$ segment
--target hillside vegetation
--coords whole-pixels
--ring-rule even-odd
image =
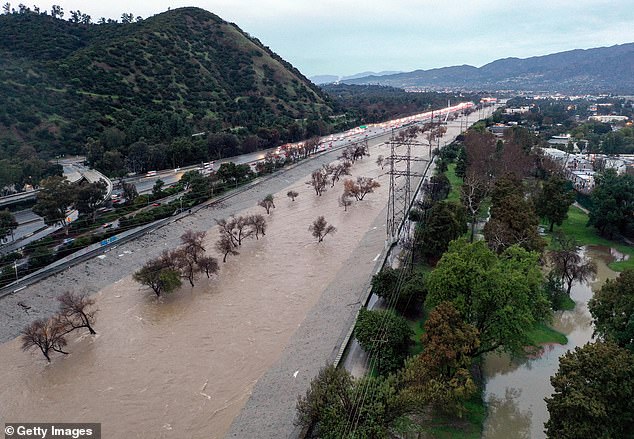
[[[123,159],[127,156],[126,146],[141,140],[151,144],[171,142],[175,138],[203,131],[233,133],[240,138],[255,134],[262,143],[299,139],[312,126],[314,131],[323,126],[332,112],[328,98],[294,68],[258,41],[216,15],[197,8],[183,8],[170,11],[134,23],[81,24],[31,12],[0,15],[0,158],[13,157],[21,145],[28,144],[34,147],[40,157],[86,152],[85,146],[91,137],[106,151],[116,149]],[[207,155],[219,152],[210,148]]]

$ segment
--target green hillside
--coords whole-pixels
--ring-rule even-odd
[[[32,146],[40,157],[46,158],[68,153],[88,153],[95,164],[111,172],[125,165],[132,145],[141,142],[150,148],[157,146],[161,151],[155,161],[171,162],[177,153],[180,161],[196,160],[263,147],[325,131],[332,108],[328,97],[290,65],[258,41],[213,14],[197,8],[183,8],[162,13],[142,21],[131,23],[84,24],[71,22],[31,12],[0,15],[0,160],[11,160],[24,145]],[[191,133],[203,132],[212,133],[203,139],[191,140]],[[148,163],[145,167],[160,167],[161,163]],[[171,146],[178,139],[179,146]]]

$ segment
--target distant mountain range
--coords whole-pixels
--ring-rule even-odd
[[[408,89],[426,89],[430,90],[447,89],[480,90],[501,90],[576,93],[611,93],[634,94],[634,43],[582,50],[580,49],[523,59],[515,58],[500,59],[478,68],[468,65],[456,66],[386,75],[368,75],[363,77],[339,80],[347,84],[365,85],[370,84],[386,85]]]
[[[318,85],[327,84],[343,81],[372,76],[377,76],[392,75],[397,74],[402,72],[398,71],[388,71],[374,72],[369,71],[347,76],[342,77],[334,75],[316,75],[309,78],[313,83]]]

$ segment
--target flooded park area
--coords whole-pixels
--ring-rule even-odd
[[[306,182],[309,176],[293,182],[275,194],[275,207],[267,217],[268,225],[265,238],[247,240],[239,249],[240,254],[221,262],[219,275],[208,280],[203,274],[192,289],[186,281],[180,291],[159,299],[149,290],[134,282],[125,260],[145,250],[138,247],[115,260],[126,275],[94,294],[97,307],[96,336],[71,334],[67,348],[71,355],[55,355],[49,365],[37,351],[21,352],[19,338],[0,345],[0,355],[3,371],[0,381],[0,421],[102,422],[103,437],[222,438],[251,394],[252,388],[264,372],[276,362],[291,337],[345,262],[384,210],[388,193],[388,175],[375,163],[377,154],[386,154],[386,146],[372,148],[372,156],[354,163],[351,179],[358,176],[375,177],[382,186],[345,210],[337,203],[343,189],[343,180],[319,197]],[[216,256],[213,246],[218,237],[214,211],[202,211],[199,230],[207,230],[206,245],[209,254]],[[307,228],[319,214],[338,229],[318,244]],[[383,235],[367,253],[369,264],[384,247]],[[254,204],[242,214],[265,212]],[[291,189],[300,194],[294,202],[285,195]],[[358,267],[350,266],[348,270],[353,273]]]
[[[489,355],[485,361],[484,370],[486,385],[484,398],[488,408],[488,416],[484,426],[483,439],[498,439],[519,438],[534,439],[545,438],[544,424],[548,419],[548,412],[544,398],[551,396],[553,389],[549,380],[558,370],[560,357],[568,351],[592,341],[593,332],[592,319],[587,305],[594,292],[600,288],[607,279],[614,279],[619,275],[608,267],[608,263],[627,257],[608,247],[588,246],[583,249],[586,258],[594,261],[597,265],[597,275],[593,281],[585,283],[575,283],[572,288],[571,297],[575,302],[574,310],[567,311],[558,311],[554,313],[552,327],[568,337],[567,345],[551,344],[543,346],[541,353],[534,357],[517,360],[511,360],[507,355]]]

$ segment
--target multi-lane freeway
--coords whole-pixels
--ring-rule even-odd
[[[372,139],[404,126],[429,121],[433,116],[444,120],[449,113],[457,113],[473,106],[473,103],[464,103],[433,112],[427,112],[385,122],[354,128],[344,132],[325,136],[321,140],[319,150],[323,150],[340,147],[366,139]],[[29,210],[23,212],[18,220],[19,226],[14,233],[14,241],[0,247],[0,254],[6,254],[16,250],[35,240],[40,239],[52,233],[62,226],[51,226],[45,228],[43,220]],[[171,169],[153,172],[151,176],[145,175],[126,178],[125,181],[135,185],[139,194],[149,193],[160,178],[167,186],[177,183],[186,171],[201,170],[203,165],[199,164],[177,169]],[[97,181],[104,178],[108,185],[108,192],[107,199],[112,194],[120,195],[122,189],[114,189],[111,181],[97,171],[88,168],[82,165],[84,157],[75,157],[59,161],[64,169],[64,175],[71,181],[77,181],[84,177],[89,181]],[[238,164],[252,164],[264,160],[267,153],[280,153],[280,148],[278,147],[232,157],[216,160],[212,168],[216,171],[221,164],[231,162]],[[21,200],[24,197],[31,198],[35,197],[36,191],[18,196]],[[71,212],[70,217],[74,220],[77,216],[77,212]],[[6,202],[15,202],[15,200],[6,199]],[[3,201],[0,197],[0,206]]]

